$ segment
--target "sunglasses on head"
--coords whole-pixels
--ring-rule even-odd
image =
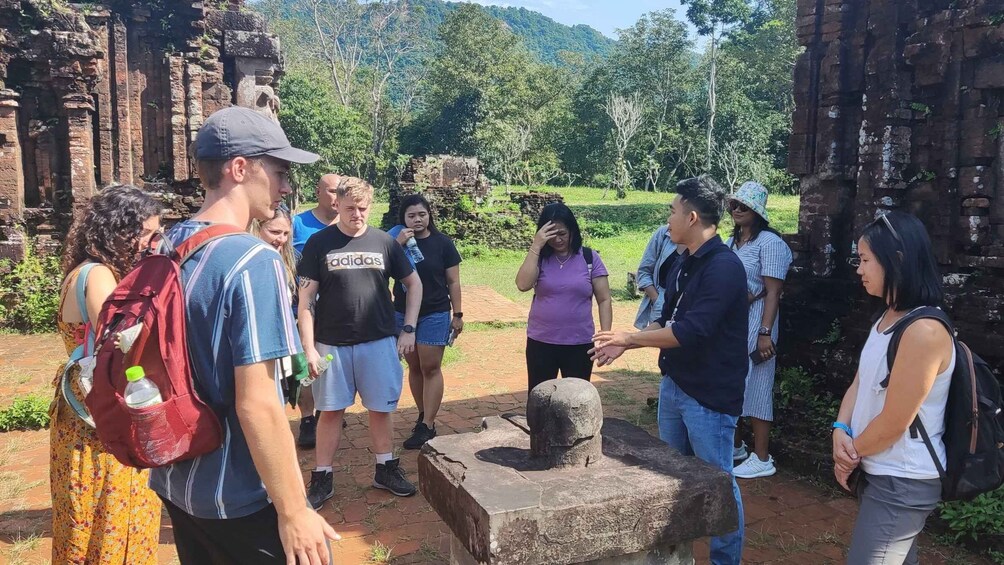
[[[891,234],[899,245],[903,248],[903,241],[902,239],[888,218],[888,212],[881,215],[872,222],[872,224],[877,225],[883,225],[889,230]]]
[[[751,209],[746,205],[738,201],[734,200],[729,202],[729,207],[730,211],[747,212]]]

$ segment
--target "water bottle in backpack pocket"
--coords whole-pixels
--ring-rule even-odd
[[[142,366],[133,366],[124,371],[128,383],[124,392],[124,401],[130,413],[140,457],[158,467],[172,461],[188,447],[187,443],[164,433],[170,426],[167,407],[165,406],[159,389],[151,379],[147,378]]]

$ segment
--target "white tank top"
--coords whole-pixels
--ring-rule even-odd
[[[860,435],[868,425],[882,410],[886,400],[887,390],[879,384],[888,376],[887,353],[895,324],[883,332],[877,330],[885,314],[872,328],[860,356],[859,369],[859,384],[850,426],[856,435]],[[884,451],[862,459],[861,466],[867,474],[919,479],[936,479],[940,476],[922,437],[912,438],[908,429],[894,444]],[[943,441],[945,414],[950,381],[956,363],[954,347],[952,358],[946,370],[937,376],[932,389],[920,408],[919,415],[943,466],[946,462],[945,447]]]

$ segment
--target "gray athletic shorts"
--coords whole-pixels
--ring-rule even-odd
[[[334,356],[330,366],[312,385],[316,411],[334,411],[343,410],[354,405],[357,391],[366,410],[377,412],[395,412],[402,391],[403,371],[397,350],[397,337],[391,336],[382,339],[349,346],[333,346],[320,343],[315,344],[316,350],[322,358],[329,354]]]

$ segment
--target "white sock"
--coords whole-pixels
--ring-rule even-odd
[[[315,468],[315,472],[321,472],[319,471],[329,472],[329,473],[333,472],[333,467],[331,466],[318,466]]]
[[[389,461],[393,459],[393,453],[385,453],[381,454],[377,453],[379,454],[375,454],[376,462],[378,464],[385,464]]]

